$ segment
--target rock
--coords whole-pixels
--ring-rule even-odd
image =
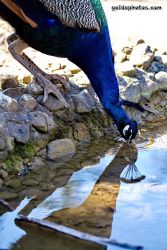
[[[26,88],[24,87],[19,87],[15,88],[9,88],[3,91],[3,95],[4,94],[18,101],[18,99],[19,99],[21,95],[26,94]]]
[[[9,88],[17,88],[18,87],[18,83],[14,77],[7,77],[3,79],[2,77],[1,82],[1,87],[4,91],[5,90]]]
[[[28,92],[33,95],[39,95],[43,94],[43,90],[41,86],[37,83],[35,82],[31,82],[27,87]]]
[[[18,194],[16,193],[4,191],[2,192],[0,192],[0,195],[1,199],[6,200],[10,200],[14,199],[18,197]]]
[[[48,159],[55,160],[66,157],[67,156],[72,156],[75,152],[75,145],[71,139],[58,139],[60,140],[56,140],[49,143],[47,147],[47,155]]]
[[[92,111],[94,107],[94,101],[92,97],[87,90],[84,90],[82,91],[78,94],[77,95],[73,95],[72,97],[74,101],[75,106],[77,113],[88,113]]]
[[[1,168],[6,171],[7,169],[7,167],[5,163],[1,163],[0,165],[0,169]]]
[[[150,46],[148,46],[144,43],[140,44],[138,44],[138,45],[134,47],[130,57],[130,61],[133,66],[137,66],[142,68],[146,70],[147,69],[148,69],[151,64],[152,60],[153,62],[154,57],[154,53],[150,48]]]
[[[67,108],[59,110],[55,112],[55,116],[59,118],[61,120],[65,122],[69,122],[73,121],[76,117],[75,107],[74,102],[71,96],[67,96],[66,99],[67,103],[68,101],[69,107],[70,108],[66,109]]]
[[[139,39],[136,44],[136,45],[145,43],[146,42],[142,39]]]
[[[8,178],[8,173],[3,169],[1,169],[0,172],[0,177],[5,180],[6,179]]]
[[[38,130],[42,132],[47,132],[48,130],[48,128],[45,117],[45,114],[39,111],[35,111],[37,112],[32,112],[29,114],[30,122],[34,128],[35,127]]]
[[[151,71],[155,73],[158,73],[160,71],[165,71],[166,70],[166,66],[163,64],[159,62],[155,61],[154,60],[151,64],[150,68],[148,69]]]
[[[156,53],[155,54],[155,60],[163,64],[167,65],[167,55],[163,55]]]
[[[123,63],[116,64],[116,71],[122,75],[125,76],[132,77],[136,75],[136,71],[132,64],[128,61],[127,62],[123,62]]]
[[[157,80],[158,85],[160,89],[167,90],[167,72],[159,71],[161,72],[159,72],[155,75],[155,79]]]
[[[43,161],[40,157],[35,157],[32,163],[31,164],[31,168],[40,168],[45,166],[45,165]]]
[[[1,190],[3,183],[3,181],[0,177],[0,188]]]
[[[133,102],[138,103],[139,103],[139,102],[141,98],[141,94],[140,90],[139,83],[137,80],[136,82],[130,83],[129,84],[127,87],[123,88],[120,89],[120,95],[122,99]]]
[[[35,99],[30,95],[29,94],[25,94],[21,96],[19,100],[19,104],[26,109],[30,110],[31,111],[35,109],[37,105],[37,103]]]
[[[57,129],[57,125],[53,119],[53,117],[46,114],[45,113],[45,118],[48,130],[48,132],[55,132]]]
[[[122,52],[124,52],[127,56],[131,55],[132,51],[132,48],[128,47],[124,47],[122,50]]]
[[[142,97],[143,97],[149,100],[150,99],[152,94],[156,92],[159,88],[158,84],[154,81],[148,78],[143,78],[145,79],[140,80],[139,84],[140,88],[140,90]]]
[[[0,93],[0,108],[1,108],[5,111],[16,112],[18,109],[18,105],[17,101],[10,97],[6,95],[1,92]]]
[[[38,181],[31,178],[28,178],[24,180],[22,184],[26,185],[27,186],[33,187],[38,185],[40,183]]]
[[[9,152],[13,151],[15,146],[14,137],[8,136],[6,139],[6,147]]]
[[[30,139],[30,124],[28,123],[23,124],[19,124],[12,122],[7,122],[7,127],[9,132],[11,136],[15,138],[16,141],[21,143],[26,144]]]
[[[6,144],[5,140],[1,137],[0,138],[0,150],[4,150],[6,146]]]
[[[55,112],[61,109],[65,108],[64,105],[64,103],[58,99],[50,95],[46,102],[45,101],[44,106],[52,112]]]
[[[17,189],[21,187],[21,181],[17,178],[18,179],[14,179],[8,180],[5,184],[5,185],[14,189]]]
[[[75,125],[73,135],[74,133],[74,137],[77,141],[88,142],[90,141],[90,136],[87,126],[83,123],[76,123]]]

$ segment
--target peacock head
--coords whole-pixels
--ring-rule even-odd
[[[138,131],[137,124],[137,122],[133,120],[129,119],[129,121],[125,124],[126,123],[122,123],[118,125],[118,129],[123,138],[127,141],[132,141],[132,138],[133,140],[136,136]]]

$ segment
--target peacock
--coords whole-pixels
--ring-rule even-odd
[[[15,33],[11,35],[7,38],[8,46],[9,50],[15,59],[19,62],[34,75],[44,90],[44,103],[50,93],[54,94],[57,98],[61,100],[67,109],[69,105],[56,86],[52,84],[51,80],[52,76],[44,72],[23,52],[25,48],[30,47],[43,53],[53,56],[67,58],[81,68],[90,80],[91,84],[104,108],[113,119],[122,137],[127,141],[134,139],[138,131],[137,126],[137,122],[129,118],[122,106],[119,100],[119,89],[114,67],[112,48],[108,28],[107,20],[100,0],[11,0],[0,0],[0,16],[15,28]],[[53,77],[61,81],[67,89],[68,87],[65,81],[58,75],[54,75]]]

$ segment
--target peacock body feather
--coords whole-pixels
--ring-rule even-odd
[[[30,46],[35,49],[49,55],[68,58],[71,61],[79,66],[87,75],[95,91],[102,103],[104,107],[113,118],[121,134],[123,135],[122,130],[127,124],[134,125],[134,134],[132,137],[136,136],[137,130],[136,124],[131,124],[133,123],[119,104],[119,91],[117,79],[115,73],[112,57],[112,50],[106,17],[103,9],[100,0],[26,0],[12,0],[4,1],[0,0],[0,15],[12,25],[16,29],[16,33]],[[6,2],[11,2],[17,5],[21,10],[20,14],[18,15],[9,9],[5,3]],[[21,14],[23,14],[20,19]]]

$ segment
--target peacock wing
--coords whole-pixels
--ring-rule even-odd
[[[73,28],[78,28],[87,30],[92,31],[100,31],[100,28],[97,20],[95,11],[92,4],[90,0],[36,0],[38,1],[44,5],[47,10],[53,14],[55,14],[65,26]],[[101,0],[96,1],[97,2]]]

